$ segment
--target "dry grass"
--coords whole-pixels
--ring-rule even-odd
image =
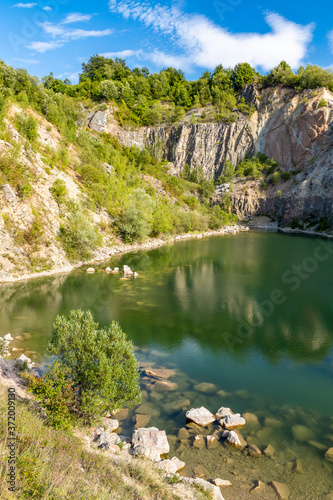
[[[70,433],[49,428],[43,422],[27,403],[21,402],[16,402],[17,458],[16,494],[9,492],[6,480],[6,470],[8,451],[6,447],[7,429],[7,407],[6,392],[4,387],[0,387],[0,436],[1,440],[0,449],[0,496],[2,500],[23,499],[65,500],[104,500],[108,499],[117,500],[133,499],[140,500],[158,499],[163,500],[172,500],[177,498],[163,482],[163,478],[150,464],[139,461],[130,465],[117,463],[105,455],[88,452],[79,438]]]

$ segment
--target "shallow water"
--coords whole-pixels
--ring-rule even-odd
[[[264,449],[270,442],[276,450],[274,458],[252,458],[223,444],[213,450],[196,450],[190,440],[179,449],[180,441],[170,438],[172,450],[187,463],[185,474],[199,473],[192,468],[202,466],[205,478],[220,477],[231,480],[235,486],[248,491],[254,479],[284,481],[292,491],[291,498],[325,498],[326,493],[333,491],[333,464],[324,460],[325,450],[333,445],[333,274],[332,257],[319,240],[297,236],[254,232],[182,242],[150,251],[143,251],[115,258],[99,267],[129,265],[141,274],[137,280],[119,281],[120,276],[100,272],[90,276],[81,269],[66,275],[9,285],[0,286],[0,336],[9,332],[14,336],[30,332],[31,338],[12,344],[17,347],[36,351],[42,359],[55,315],[68,313],[73,308],[90,309],[102,325],[117,319],[136,346],[139,361],[176,369],[177,375],[169,380],[177,382],[177,390],[156,395],[156,391],[144,393],[146,401],[152,405],[154,414],[149,423],[167,431],[170,436],[176,435],[185,422],[185,409],[170,414],[170,402],[181,399],[190,400],[190,407],[205,406],[214,414],[220,406],[228,406],[235,412],[253,412],[259,417],[260,427],[246,426],[241,432],[246,439]],[[200,382],[214,383],[216,388],[211,394],[203,393],[193,387]],[[302,425],[310,429],[304,441],[295,440],[295,425]],[[301,457],[304,474],[297,474],[292,469],[296,457]],[[124,433],[132,428],[133,408],[122,426]],[[214,432],[212,428],[202,432],[206,434]]]

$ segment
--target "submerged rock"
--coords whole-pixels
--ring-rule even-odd
[[[332,447],[328,449],[325,454],[325,459],[330,462],[333,462],[333,447]]]
[[[274,418],[266,417],[264,421],[264,425],[267,427],[280,428],[284,425],[283,424],[280,420]]]
[[[270,443],[265,449],[263,452],[264,455],[270,458],[275,454],[275,450],[274,448]]]
[[[210,411],[203,407],[202,407],[194,409],[195,408],[193,408],[186,412],[186,418],[191,421],[192,421],[198,425],[202,426],[206,426],[214,422],[215,421],[215,417]]]
[[[294,472],[299,474],[303,474],[304,472],[303,465],[300,459],[298,458],[297,458],[294,464],[293,469]]]
[[[149,423],[151,419],[151,415],[143,414],[136,414],[133,418],[133,420],[135,424],[135,428],[140,428],[144,427],[149,424]]]
[[[279,499],[284,500],[288,500],[289,498],[290,493],[289,488],[285,484],[277,482],[278,481],[274,481],[270,483],[270,484],[276,493]]]
[[[250,444],[248,448],[248,454],[252,457],[260,457],[262,454],[260,449],[254,444]]]
[[[164,405],[164,409],[167,414],[170,413],[174,413],[179,411],[186,407],[190,406],[190,400],[185,398],[183,398],[171,402]]]
[[[204,436],[200,435],[197,435],[194,437],[193,446],[199,449],[203,449],[206,448],[205,440]]]
[[[178,432],[178,438],[181,440],[188,439],[190,436],[190,434],[186,428],[181,428]]]
[[[151,388],[154,390],[163,391],[172,391],[176,389],[177,388],[177,384],[168,380],[157,380],[152,386]]]
[[[261,492],[264,488],[265,487],[264,483],[259,480],[256,480],[253,487],[251,488],[250,492],[253,493],[257,493]]]
[[[143,403],[135,410],[138,414],[156,416],[154,417],[159,417],[160,415],[160,411],[156,410],[154,406],[148,403]]]
[[[302,425],[296,425],[292,427],[292,432],[294,436],[295,439],[300,442],[308,442],[315,439],[315,434],[313,430],[309,428]]]
[[[144,375],[148,376],[148,377],[160,380],[167,379],[176,375],[176,372],[173,370],[164,368],[164,369],[145,368],[143,371]]]
[[[204,383],[201,383],[194,385],[194,389],[197,391],[207,393],[212,393],[216,392],[216,387],[214,384],[210,383],[202,382]]]
[[[255,414],[247,412],[242,415],[245,420],[246,420],[246,424],[249,425],[257,426],[260,425],[259,422],[258,418]]]
[[[214,485],[221,488],[222,487],[228,487],[232,486],[232,484],[231,482],[227,480],[223,480],[219,478],[217,478],[212,481]]]
[[[207,449],[213,449],[217,448],[218,444],[218,441],[216,437],[210,435],[206,437]]]

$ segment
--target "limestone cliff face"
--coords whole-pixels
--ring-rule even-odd
[[[333,186],[333,94],[326,89],[308,90],[298,93],[291,89],[280,87],[261,89],[252,85],[244,89],[242,97],[255,106],[255,111],[249,119],[237,111],[238,119],[232,123],[190,123],[189,121],[171,126],[160,126],[130,130],[125,130],[118,126],[113,116],[113,109],[95,112],[88,116],[87,122],[89,127],[99,131],[104,131],[118,136],[120,142],[128,146],[151,146],[169,162],[173,175],[180,175],[187,163],[191,170],[201,168],[206,178],[217,178],[221,175],[226,161],[230,159],[235,166],[247,156],[261,152],[277,161],[284,171],[301,171],[289,181],[263,191],[258,182],[236,181],[234,191],[230,193],[234,211],[242,218],[257,214],[267,214],[280,220],[283,225],[289,224],[293,218],[310,222],[326,216],[333,224],[332,212]]]
[[[185,123],[169,127],[168,126],[149,128],[146,132],[146,143],[152,145],[154,144],[161,148],[164,156],[167,160],[173,164],[175,171],[179,174],[184,170],[185,164],[189,165],[191,170],[201,168],[207,178],[215,178],[221,175],[226,160],[231,160],[235,166],[244,159],[246,155],[254,151],[255,145],[253,136],[247,120],[240,113],[238,121],[230,124],[224,123],[205,123],[195,124]]]

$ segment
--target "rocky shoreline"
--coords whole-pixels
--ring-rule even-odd
[[[234,396],[209,382],[200,382],[186,378],[170,362],[154,363],[140,347],[134,347],[139,361],[140,383],[143,399],[139,405],[131,409],[125,408],[112,414],[105,415],[101,423],[91,429],[77,430],[87,449],[93,453],[101,453],[122,464],[145,460],[146,466],[159,469],[163,473],[164,481],[172,487],[181,499],[194,500],[193,486],[199,486],[219,500],[246,500],[254,494],[256,498],[266,500],[300,498],[305,479],[314,466],[323,469],[326,479],[333,460],[333,448],[324,445],[314,429],[323,426],[323,422],[316,420],[316,413],[285,406],[280,413],[275,406],[272,412],[245,409],[242,399],[247,397],[246,391],[235,391]],[[19,396],[26,399],[25,388],[20,379],[20,370],[24,361],[33,374],[39,375],[43,371],[42,367],[31,362],[27,354],[36,359],[33,351],[25,351],[17,360],[0,360],[0,385],[16,387]],[[313,454],[307,455],[305,443],[321,457],[321,461],[315,464]],[[164,420],[172,415],[178,415],[177,423],[171,429]],[[322,498],[332,499],[333,492],[327,483]],[[20,338],[6,334],[6,347]],[[284,423],[283,416],[288,413],[293,418]],[[239,404],[243,409],[242,413],[233,413]],[[279,441],[284,441],[284,450],[280,449]],[[10,349],[15,354],[24,349]],[[287,437],[288,429],[294,441]],[[225,405],[218,407],[216,403]]]
[[[150,250],[180,241],[191,239],[197,239],[228,234],[237,234],[237,233],[250,230],[247,226],[240,224],[232,226],[225,226],[218,230],[211,230],[201,233],[187,233],[171,237],[161,238],[153,238],[142,243],[126,244],[120,244],[110,247],[100,249],[95,253],[94,258],[88,261],[75,263],[77,264],[61,266],[48,271],[26,274],[19,276],[6,275],[5,273],[0,273],[0,283],[11,283],[61,274],[65,274],[69,273],[75,269],[89,265],[103,262],[108,260],[114,256],[142,250]]]

